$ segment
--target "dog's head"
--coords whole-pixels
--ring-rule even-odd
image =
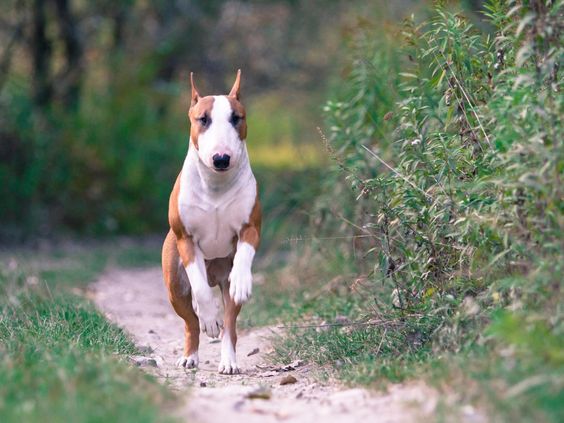
[[[229,94],[217,96],[200,96],[193,81],[193,74],[190,75],[192,92],[191,97],[191,105],[188,113],[191,124],[190,137],[200,159],[207,167],[216,172],[226,172],[236,167],[245,153],[245,143],[247,132],[247,128],[245,110],[240,101],[240,83],[241,71],[238,70],[235,82]]]

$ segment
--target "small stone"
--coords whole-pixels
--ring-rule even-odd
[[[336,315],[335,322],[336,324],[345,325],[349,323],[350,323],[350,321],[348,317],[343,315],[338,315],[337,317]]]
[[[137,366],[142,367],[147,366],[154,367],[158,367],[157,362],[154,358],[142,356],[130,356],[129,359],[131,362]]]
[[[154,334],[157,333],[153,330],[151,329],[147,332],[150,334]]]
[[[207,387],[207,383],[203,381],[201,382],[200,383],[200,387]]]
[[[293,384],[297,382],[297,379],[292,375],[288,375],[284,377],[283,377],[280,382],[280,385],[284,385]]]
[[[150,354],[154,352],[154,350],[151,346],[147,345],[145,346],[141,346],[139,347],[139,351],[144,354]]]

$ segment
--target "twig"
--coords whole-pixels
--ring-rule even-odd
[[[452,68],[448,62],[448,60],[437,44],[436,47],[444,58],[446,67],[449,69],[453,77],[458,85],[470,108],[475,117],[480,128],[491,150],[492,145],[490,140],[471,101],[463,86],[452,69]],[[437,59],[437,57],[433,51],[435,58],[440,66],[440,62]]]
[[[348,239],[365,238],[376,237],[376,235],[370,235],[366,234],[364,235],[358,235],[344,236],[322,237],[302,237],[302,236],[291,238],[287,238],[284,242],[288,243],[290,242],[294,242],[310,240],[331,240]]]
[[[551,383],[558,387],[562,386],[564,382],[564,378],[560,377],[556,375],[542,375],[536,375],[523,380],[510,388],[506,392],[504,396],[505,399],[510,399],[514,397],[518,396],[524,393],[528,390],[539,385]]]
[[[383,342],[387,333],[387,328],[385,328],[383,333],[382,338],[378,346],[377,350],[375,354],[377,356],[379,353]]]
[[[316,325],[285,325],[277,326],[277,328],[282,329],[310,328],[338,327],[359,326],[377,326],[384,325],[397,326],[401,326],[401,324],[397,322],[385,321],[379,321],[377,322],[361,322],[339,323],[328,323]]]
[[[360,145],[368,152],[384,165],[398,176],[406,182],[429,198],[433,198],[430,195],[423,190],[417,186],[406,177],[404,176],[398,171],[394,168],[388,164],[375,153],[367,147],[364,145]]]

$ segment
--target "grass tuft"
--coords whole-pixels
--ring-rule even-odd
[[[3,292],[0,302],[0,420],[4,422],[58,422],[62,421],[85,422],[145,422],[168,421],[167,413],[162,412],[165,406],[172,406],[173,398],[150,377],[133,368],[124,360],[127,355],[138,353],[134,344],[121,329],[112,324],[83,297],[73,294],[71,290],[83,287],[104,269],[112,248],[105,246],[99,246],[89,252],[76,248],[70,250],[60,249],[51,254],[35,254],[23,253],[23,257],[11,257],[0,262],[0,288]]]

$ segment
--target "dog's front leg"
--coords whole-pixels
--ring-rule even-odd
[[[190,245],[185,249],[189,251],[188,257],[182,257],[182,258],[189,281],[192,293],[193,305],[194,310],[199,320],[200,330],[204,332],[209,336],[217,339],[223,326],[223,322],[219,314],[220,305],[218,300],[214,297],[212,289],[208,283],[204,257],[200,248],[189,239]],[[182,249],[179,244],[179,250],[182,256]]]
[[[261,217],[261,209],[259,201],[257,199],[252,210],[248,223],[245,224],[240,231],[232,269],[229,276],[230,286],[229,292],[231,297],[237,305],[243,304],[250,298],[252,291],[252,276],[251,269],[255,253],[260,243]]]
[[[255,249],[250,243],[238,241],[237,248],[233,262],[233,266],[229,276],[230,284],[229,293],[234,302],[239,305],[244,303],[250,298],[252,291],[252,274],[251,269],[255,253]]]

